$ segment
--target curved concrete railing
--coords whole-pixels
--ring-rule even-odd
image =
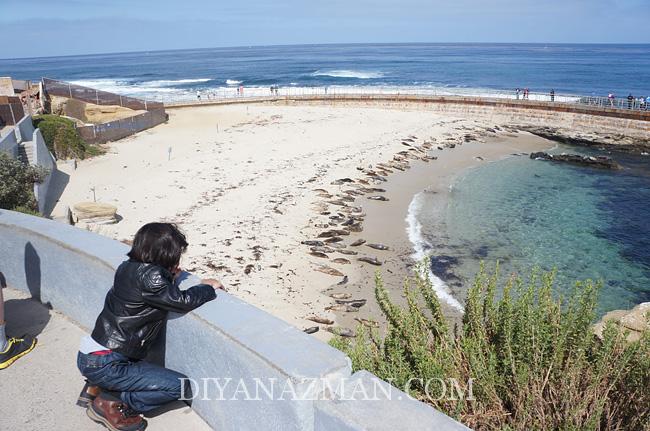
[[[217,299],[185,316],[171,316],[165,334],[166,343],[158,353],[166,366],[184,373],[196,382],[193,407],[214,429],[227,430],[269,429],[278,430],[384,430],[407,429],[432,430],[459,430],[465,427],[426,405],[414,400],[367,372],[351,373],[350,360],[342,353],[255,307],[223,292]],[[0,268],[10,286],[27,292],[73,319],[87,329],[91,328],[103,304],[105,295],[112,284],[115,269],[125,258],[128,247],[119,242],[57,222],[0,209]],[[360,386],[375,393],[369,399],[361,400],[353,391]],[[186,273],[180,287],[190,286],[198,279]],[[72,361],[76,352],[69,352]]]

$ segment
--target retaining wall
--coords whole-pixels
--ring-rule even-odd
[[[82,138],[89,143],[103,143],[123,138],[158,125],[168,120],[164,105],[160,102],[148,101],[116,94],[91,88],[68,83],[47,78],[42,78],[42,87],[47,95],[63,97],[98,105],[111,105],[120,106],[135,110],[146,110],[147,112],[122,119],[100,124],[94,124],[78,127],[77,129]]]
[[[208,394],[199,390],[192,407],[214,428],[220,430],[396,430],[400,429],[437,430],[462,430],[467,428],[428,406],[412,399],[366,371],[351,374],[350,361],[344,354],[261,310],[226,293],[220,293],[217,299],[184,316],[172,315],[166,329],[166,345],[160,352],[166,366],[184,373],[198,382],[204,377],[218,379],[223,391],[221,400],[214,400],[219,394],[216,381],[210,382]],[[115,268],[126,258],[127,246],[96,234],[52,221],[0,209],[0,268],[10,286],[26,291],[70,317],[87,329],[91,328],[103,304],[105,295],[112,285]],[[359,384],[382,387],[391,394],[379,390],[377,399],[370,401],[355,400],[352,391]],[[241,384],[251,392],[261,380],[267,389],[275,388],[272,398],[262,389],[261,396],[249,395],[256,400],[245,400]],[[180,288],[188,287],[198,281],[196,277],[184,273]],[[323,389],[313,381],[326,382],[332,390]],[[290,388],[300,399],[293,399],[286,388]],[[70,360],[74,360],[74,352],[70,352]]]
[[[425,110],[469,118],[487,118],[499,123],[509,123],[517,125],[560,127],[602,133],[619,134],[636,138],[648,139],[650,135],[650,111],[628,110],[569,103],[526,100],[498,99],[456,96],[380,95],[365,95],[342,94],[337,95],[284,96],[278,97],[271,96],[229,99],[205,102],[167,105],[167,109],[179,109],[193,106],[256,103],[333,105],[342,106],[363,106],[384,108]]]
[[[0,150],[10,155],[10,157],[15,158],[18,156],[18,140],[14,129],[12,129],[4,136],[0,138]]]
[[[40,214],[49,215],[47,210],[48,204],[52,198],[53,189],[52,184],[53,178],[57,169],[56,161],[47,147],[44,139],[40,130],[36,129],[32,135],[32,140],[34,159],[34,164],[47,169],[48,173],[43,182],[34,184],[34,191],[35,197],[38,203],[38,207]]]

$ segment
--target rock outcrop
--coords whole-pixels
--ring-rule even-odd
[[[616,161],[611,158],[603,156],[585,156],[574,154],[550,154],[543,152],[535,152],[530,154],[530,159],[540,160],[544,160],[567,163],[582,166],[587,166],[608,169],[620,169],[620,165]]]
[[[612,320],[619,326],[630,331],[628,337],[628,341],[636,341],[641,338],[643,331],[650,330],[650,324],[648,319],[650,319],[650,302],[646,302],[638,305],[631,310],[614,310],[604,315],[600,322],[594,325],[594,332],[602,339],[602,332],[605,326],[606,322]]]

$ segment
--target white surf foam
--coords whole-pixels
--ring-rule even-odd
[[[342,70],[335,70],[323,71],[319,70],[311,74],[314,76],[326,76],[338,78],[345,78],[368,79],[372,79],[381,78],[384,76],[384,72],[370,71]]]
[[[422,233],[422,224],[417,220],[417,215],[422,208],[422,193],[415,195],[409,206],[406,219],[407,225],[407,233],[409,239],[413,245],[414,251],[413,260],[420,261],[430,255],[431,245],[427,242]],[[427,275],[436,294],[443,300],[453,307],[461,311],[465,310],[460,303],[451,293],[445,282],[434,274],[429,267],[427,269]]]
[[[242,83],[243,82],[239,80],[227,79],[226,82],[226,84],[230,86],[231,85],[238,85]]]
[[[144,87],[152,88],[165,87],[173,87],[180,84],[180,85],[196,83],[203,83],[207,82],[211,80],[210,78],[196,78],[194,79],[189,79],[167,80],[155,80],[142,82],[140,85]]]

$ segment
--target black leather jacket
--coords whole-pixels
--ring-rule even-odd
[[[107,348],[134,359],[143,359],[157,336],[166,319],[168,312],[186,313],[217,297],[214,288],[209,285],[196,285],[182,292],[174,283],[172,274],[160,266],[128,260],[122,263],[116,271],[113,286],[106,296],[104,307],[97,319],[92,335],[94,340]]]

